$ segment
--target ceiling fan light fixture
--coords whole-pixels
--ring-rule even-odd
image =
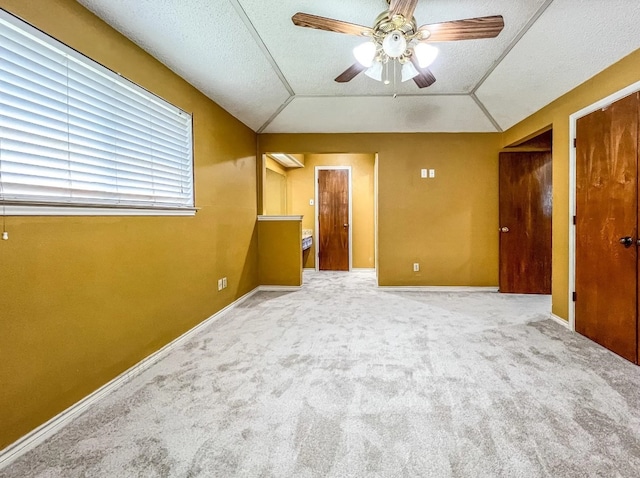
[[[405,82],[412,79],[418,75],[420,75],[418,71],[411,62],[407,62],[402,66],[401,73],[401,82]]]
[[[365,71],[365,75],[373,79],[378,81],[382,81],[383,67],[382,63],[376,61],[370,68]]]
[[[391,58],[397,58],[404,54],[406,50],[407,46],[407,42],[405,36],[402,31],[394,30],[385,36],[382,45],[384,52]]]
[[[439,54],[439,50],[435,47],[427,43],[418,43],[414,48],[414,52],[418,61],[420,68],[426,68],[430,66],[435,60]]]
[[[353,49],[353,53],[357,61],[363,66],[367,68],[371,67],[374,61],[376,53],[377,48],[375,43],[371,41],[368,41],[357,46]]]

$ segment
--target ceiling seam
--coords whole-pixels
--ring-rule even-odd
[[[287,80],[264,42],[250,19],[238,0],[229,0],[231,4],[234,8],[249,31],[254,40],[263,53],[267,60],[271,65],[274,71],[279,78],[285,88],[291,96],[295,96],[295,93],[291,86]]]
[[[256,132],[258,135],[263,133],[264,131],[276,118],[293,100],[297,95],[292,95],[286,100]]]
[[[393,96],[388,94],[356,94],[346,95],[324,94],[297,94],[295,98],[387,98],[393,98]],[[428,97],[451,96],[468,96],[468,93],[435,93],[431,94],[397,94],[397,98],[404,97]]]
[[[471,93],[469,96],[474,100],[477,105],[493,125],[496,128],[497,132],[502,132],[504,131],[499,124],[491,114],[483,103],[478,98],[475,93]]]
[[[478,90],[501,63],[517,44],[543,14],[554,0],[546,0],[544,4],[540,7],[527,23],[516,36],[500,56],[494,63],[471,91],[471,95],[475,98],[475,94]]]

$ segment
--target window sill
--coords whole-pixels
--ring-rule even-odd
[[[198,208],[187,208],[183,209],[175,208],[140,208],[77,206],[57,206],[35,205],[8,205],[4,206],[0,203],[0,215],[13,216],[195,216]]]

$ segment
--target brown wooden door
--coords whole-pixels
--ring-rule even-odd
[[[500,220],[499,279],[500,292],[507,293],[551,294],[551,250],[552,180],[552,153],[548,152],[519,152],[499,153],[499,216]]]
[[[318,170],[318,181],[319,235],[318,240],[319,246],[319,270],[349,271],[349,172],[345,169],[338,170]]]
[[[638,171],[638,93],[577,120],[576,165],[576,257],[575,281],[576,293],[575,316],[576,331],[588,337],[625,358],[637,362],[638,333],[637,328],[637,295],[638,273],[637,265]],[[619,240],[629,236],[631,243],[627,248]]]

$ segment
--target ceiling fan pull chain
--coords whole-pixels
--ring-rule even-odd
[[[393,62],[393,98],[395,99],[397,96],[397,72],[396,70],[397,62],[395,59]]]

